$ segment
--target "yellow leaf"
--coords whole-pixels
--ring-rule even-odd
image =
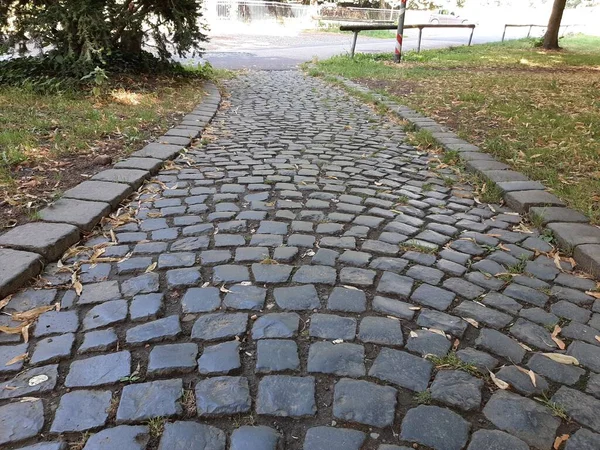
[[[4,298],[4,299],[0,301],[0,310],[6,306],[10,301],[12,299],[12,295],[10,295]]]
[[[40,306],[24,312],[16,312],[11,314],[11,318],[16,321],[29,322],[36,320],[40,315],[55,308],[55,304],[47,306]]]
[[[154,262],[150,265],[149,265],[145,271],[145,273],[149,273],[153,271],[154,271],[157,266],[157,262]]]
[[[569,439],[570,435],[568,434],[563,434],[563,435],[556,437],[556,438],[553,445],[553,449],[555,450],[559,450],[560,446],[566,441]]]
[[[23,326],[21,330],[22,335],[25,343],[27,343],[29,339],[29,330],[30,324],[26,324],[28,325]]]
[[[569,355],[565,355],[556,353],[543,353],[541,354],[551,359],[556,362],[563,364],[570,365],[570,364],[575,365],[579,365],[579,361],[574,357]]]
[[[24,353],[14,357],[5,364],[7,366],[17,363],[24,360],[28,355],[28,353]]]
[[[498,379],[490,370],[489,372],[490,376],[495,385],[500,389],[505,390],[509,388],[511,386],[506,382],[505,381]]]
[[[473,326],[473,327],[478,328],[479,328],[480,325],[479,324],[476,320],[469,318],[465,318],[462,320],[464,320]]]
[[[586,291],[586,295],[587,294],[597,299],[600,299],[600,292],[596,291]]]

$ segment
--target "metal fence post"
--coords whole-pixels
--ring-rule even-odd
[[[504,29],[501,42],[504,42],[506,32],[507,26],[506,24],[504,27]]]
[[[419,27],[418,45],[417,49],[417,53],[420,53],[421,46],[421,42],[422,36],[423,27]]]
[[[395,49],[394,60],[397,64],[401,61],[402,51],[402,45],[404,26],[406,6],[406,0],[401,0],[399,12],[397,31]]]
[[[530,25],[529,28],[527,36],[527,38],[529,38],[532,30],[533,25]]]
[[[353,58],[354,57],[357,40],[358,35],[359,31],[354,31],[353,40],[351,50],[351,58]]]
[[[473,27],[475,26],[471,27],[471,32],[468,44],[468,46],[471,46],[474,33],[474,31],[475,27]]]

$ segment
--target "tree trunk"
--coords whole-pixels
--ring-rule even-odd
[[[566,5],[566,0],[554,0],[552,11],[548,24],[547,30],[545,34],[543,44],[543,48],[549,50],[555,50],[560,49],[558,39],[559,35],[559,31],[564,9]]]

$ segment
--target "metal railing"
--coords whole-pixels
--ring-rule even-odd
[[[315,11],[309,6],[294,4],[289,4],[270,1],[259,1],[245,0],[241,1],[217,0],[216,5],[216,18],[219,20],[231,20],[245,22],[268,20],[275,20],[280,21],[286,19],[294,19],[310,17],[312,11]]]
[[[378,24],[366,24],[364,25],[344,25],[340,26],[340,31],[351,31],[354,33],[351,51],[351,57],[354,57],[358,34],[360,31],[377,30],[397,30],[397,24],[380,25]],[[420,52],[421,46],[422,34],[423,28],[470,28],[471,31],[468,42],[468,46],[471,45],[475,27],[475,24],[415,24],[411,25],[405,25],[403,29],[419,29],[417,52]]]
[[[340,21],[349,21],[358,22],[362,21],[369,22],[390,22],[397,21],[399,17],[399,9],[386,9],[370,8],[348,7],[340,7],[324,6],[319,9],[319,18]]]
[[[547,28],[547,25],[527,24],[505,24],[501,42],[504,42],[506,33],[508,27],[528,27],[529,29],[527,34],[527,38],[529,38],[533,27],[543,28]],[[569,24],[565,25],[561,25],[560,28],[565,28],[565,32],[568,27],[579,26],[581,25],[572,24]]]

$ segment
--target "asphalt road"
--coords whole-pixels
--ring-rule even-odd
[[[323,59],[350,52],[352,33],[301,32],[296,35],[281,36],[265,35],[242,35],[218,34],[211,36],[211,41],[207,46],[204,56],[214,67],[230,69],[289,70],[301,63],[316,58]],[[423,31],[422,49],[467,45],[470,29],[459,29],[429,30]],[[368,53],[393,51],[394,43],[393,33],[389,39],[373,38],[359,35],[356,51]],[[501,40],[501,30],[493,30],[483,33],[476,29],[472,43],[494,42]],[[405,40],[404,48],[410,51],[417,48],[418,30],[408,30]],[[189,58],[184,60],[191,63],[202,60],[200,58]]]

